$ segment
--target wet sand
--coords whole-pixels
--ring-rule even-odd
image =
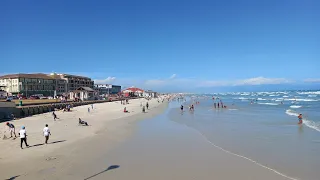
[[[250,161],[225,152],[209,143],[206,139],[197,132],[185,126],[173,122],[168,119],[167,114],[163,114],[150,121],[143,121],[138,124],[139,130],[134,136],[120,146],[105,154],[105,160],[100,160],[90,165],[90,169],[95,176],[89,179],[95,180],[112,179],[136,179],[145,180],[152,179],[156,180],[169,179],[192,180],[196,179],[207,180],[217,179],[228,180],[238,179],[253,180],[288,180],[289,178],[280,175],[268,169],[262,167]],[[106,171],[102,170],[112,165],[116,165],[118,168]]]

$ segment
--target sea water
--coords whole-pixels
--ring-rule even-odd
[[[186,102],[181,102],[186,108],[193,103],[195,107],[194,111],[185,110],[182,114],[178,108],[169,113],[170,119],[178,123],[185,125],[197,131],[211,142],[218,146],[231,152],[251,159],[280,172],[299,179],[319,179],[320,175],[319,169],[320,165],[320,91],[286,91],[282,92],[246,92],[194,95]],[[213,103],[221,100],[228,108],[214,108]],[[299,126],[297,116],[301,113],[303,116],[303,124]],[[194,101],[200,101],[200,104],[195,104]],[[212,97],[216,98],[213,101]]]

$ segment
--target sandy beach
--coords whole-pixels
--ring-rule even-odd
[[[75,160],[87,154],[81,155],[77,154],[83,149],[82,145],[89,150],[92,149],[99,149],[99,147],[90,146],[90,142],[96,141],[105,146],[112,147],[125,139],[134,129],[132,125],[137,120],[151,117],[160,113],[165,109],[167,103],[158,103],[156,99],[149,100],[150,106],[146,113],[142,113],[141,106],[146,104],[147,100],[143,99],[129,100],[129,104],[123,105],[119,102],[114,102],[98,104],[94,104],[92,109],[91,105],[81,106],[73,108],[72,112],[67,112],[57,111],[58,120],[54,121],[51,113],[47,113],[33,116],[11,122],[15,125],[17,136],[21,126],[25,126],[27,131],[29,148],[20,149],[20,141],[19,137],[14,140],[12,139],[0,140],[0,179],[8,179],[17,176],[21,179],[64,179],[59,176],[50,175],[50,178],[46,172],[45,168],[54,168],[54,174],[57,174],[67,167],[74,165]],[[43,127],[48,124],[52,134],[48,144],[44,144]],[[1,123],[1,139],[4,133],[9,137],[8,129],[4,123]],[[78,126],[78,118],[88,122],[89,126]],[[122,112],[125,106],[130,113]],[[90,113],[87,111],[90,107]]]
[[[127,107],[130,113],[123,113],[124,106],[118,102],[99,104],[94,105],[94,109],[90,113],[86,112],[89,106],[76,107],[73,112],[67,113],[57,112],[57,116],[61,119],[54,123],[51,114],[44,114],[23,119],[14,122],[18,130],[21,125],[25,125],[28,131],[30,148],[20,149],[18,140],[1,140],[0,179],[21,179],[70,180],[138,179],[143,180],[153,179],[158,180],[166,179],[189,180],[199,179],[204,180],[218,179],[227,180],[239,179],[252,180],[287,180],[314,179],[311,175],[301,178],[302,174],[298,174],[292,169],[285,170],[280,164],[275,167],[244,155],[237,151],[231,151],[220,147],[194,128],[178,121],[200,121],[197,116],[187,111],[181,115],[179,102],[159,103],[154,99],[149,102],[151,108],[145,113],[141,112],[140,102],[145,104],[146,100],[132,100]],[[44,139],[42,132],[45,123],[49,124],[52,132],[51,144],[43,145]],[[92,125],[88,127],[78,126],[77,121],[78,116]]]

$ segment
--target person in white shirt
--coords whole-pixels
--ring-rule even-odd
[[[50,129],[48,128],[48,124],[46,124],[44,130],[43,128],[43,133],[45,137],[45,143],[46,145],[49,139],[50,134],[51,136]]]
[[[20,132],[19,130],[19,134],[21,141],[21,149],[23,149],[22,145],[23,143],[24,141],[25,143],[25,144],[28,148],[29,146],[27,143],[27,137],[26,139],[27,136],[26,131],[24,126],[22,126]]]

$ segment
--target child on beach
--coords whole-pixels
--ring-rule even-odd
[[[48,128],[48,124],[46,124],[44,130],[43,128],[43,133],[45,137],[45,143],[46,145],[49,139],[49,135],[51,135],[50,129]]]
[[[60,118],[57,118],[57,116],[53,110],[52,114],[54,118],[54,121],[57,121],[55,120]]]
[[[302,118],[303,120],[302,115],[303,114],[299,114],[298,118],[299,120],[298,124],[302,124],[303,123]]]
[[[79,119],[79,125],[83,125],[88,126],[88,123],[86,121],[82,121],[80,117]]]
[[[30,147],[29,146],[27,143],[27,136],[26,131],[24,126],[22,126],[20,132],[19,130],[19,134],[21,141],[21,149],[23,149],[22,144],[23,146],[23,141],[25,143],[26,147]]]

